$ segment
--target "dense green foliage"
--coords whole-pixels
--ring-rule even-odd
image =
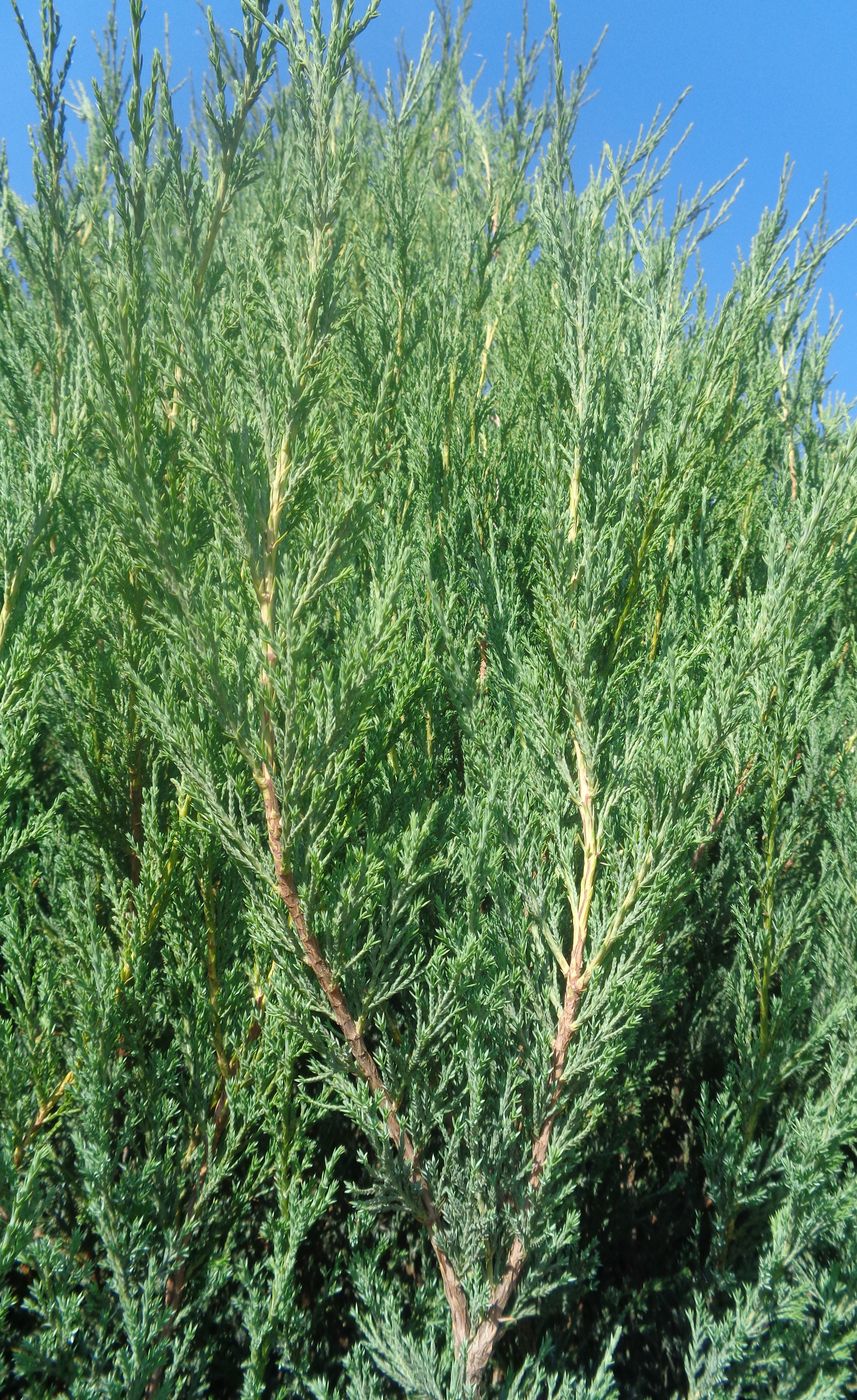
[[[707,302],[697,250],[728,210],[731,185],[663,209],[665,117],[576,185],[570,150],[587,71],[564,75],[556,34],[512,51],[506,86],[479,110],[461,74],[463,25],[448,14],[384,91],[358,72],[352,45],[372,16],[337,0],[330,20],[245,0],[234,40],[213,31],[205,99],[189,133],[177,127],[164,63],[143,69],[141,0],[133,0],[127,65],[109,23],[94,95],[80,94],[87,151],[68,158],[66,64],[52,0],[29,50],[38,114],[32,204],[1,188],[0,329],[0,1390],[7,1396],[448,1397],[838,1397],[853,1393],[857,1350],[857,692],[853,652],[857,437],[845,406],[830,401],[812,291],[831,236],[809,211],[790,227],[782,189],[724,299]]]

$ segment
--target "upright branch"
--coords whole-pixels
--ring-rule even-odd
[[[572,943],[563,998],[552,1046],[546,1112],[532,1146],[528,1196],[524,1206],[524,1223],[532,1210],[541,1185],[553,1128],[560,1112],[563,1080],[568,1050],[578,1024],[577,1017],[586,983],[584,977],[589,920],[594,894],[600,847],[594,787],[582,746],[576,737],[574,743],[578,782],[577,802],[583,858],[580,880],[571,897]],[[493,1290],[487,1311],[476,1329],[468,1348],[466,1372],[468,1383],[477,1391],[481,1390],[486,1372],[526,1266],[528,1249],[523,1222],[508,1251],[505,1270]]]
[[[469,1333],[468,1304],[460,1280],[439,1239],[442,1219],[427,1180],[418,1165],[416,1149],[399,1116],[398,1109],[330,965],[308,923],[285,847],[282,810],[276,784],[277,750],[274,716],[276,699],[273,675],[278,660],[275,647],[278,559],[298,425],[305,407],[306,379],[325,328],[325,317],[332,265],[338,251],[333,233],[343,169],[334,170],[330,135],[334,97],[344,75],[349,48],[377,11],[377,0],[373,0],[361,20],[353,20],[354,1],[335,7],[331,34],[322,36],[320,7],[312,5],[311,32],[308,36],[298,6],[291,6],[291,23],[269,27],[286,49],[296,84],[296,98],[307,144],[305,172],[312,214],[307,238],[309,291],[304,313],[302,366],[295,378],[293,400],[269,479],[269,504],[257,590],[263,641],[263,659],[260,672],[262,761],[254,775],[264,803],[268,844],[274,867],[276,887],[298,939],[305,962],[321,990],[358,1071],[382,1107],[388,1138],[405,1163],[419,1202],[418,1214],[426,1229],[437,1261],[450,1311],[455,1348],[459,1351]],[[261,7],[253,8],[259,22],[268,22]],[[347,166],[349,151],[339,157]]]
[[[74,50],[73,41],[61,57],[60,52],[61,25],[52,0],[41,0],[41,56],[37,53],[17,3],[12,0],[12,9],[25,45],[32,87],[40,119],[33,145],[33,179],[37,218],[29,222],[11,213],[12,247],[21,275],[29,285],[29,296],[37,302],[42,291],[46,295],[50,328],[48,349],[50,394],[49,435],[52,444],[59,444],[61,406],[66,375],[69,336],[67,258],[74,211],[73,197],[64,187],[67,158],[65,90]],[[57,454],[52,457],[49,481],[41,503],[35,509],[16,562],[2,581],[2,603],[0,607],[0,652],[4,646],[21,592],[36,554],[48,533],[62,477]],[[0,162],[0,199],[5,205],[5,163]],[[41,357],[34,368],[36,376],[42,372]]]
[[[74,40],[60,59],[61,24],[53,0],[41,0],[41,18],[42,55],[37,54],[16,0],[12,0],[12,8],[26,48],[32,86],[40,117],[37,140],[34,146],[33,178],[37,206],[42,216],[34,237],[19,230],[23,267],[28,277],[41,281],[47,291],[50,303],[53,334],[51,375],[50,436],[57,439],[67,352],[68,321],[65,262],[71,234],[73,205],[63,188],[67,157],[65,90],[75,47]]]
[[[791,499],[796,501],[798,493],[797,454],[795,442],[795,433],[789,397],[789,369],[786,363],[783,347],[778,347],[778,366],[780,374],[780,413],[787,436],[787,454]]]
[[[297,935],[305,961],[321,989],[337,1025],[365,1082],[382,1105],[389,1139],[405,1161],[420,1202],[420,1213],[436,1257],[450,1310],[455,1347],[460,1348],[469,1331],[467,1301],[454,1268],[437,1237],[442,1221],[427,1181],[418,1166],[415,1145],[401,1123],[397,1106],[382,1078],[381,1073],[319,943],[308,926],[293,873],[285,852],[282,810],[276,787],[277,745],[273,715],[276,701],[273,673],[278,661],[273,642],[276,620],[277,565],[286,492],[293,447],[293,428],[289,428],[283,436],[271,476],[269,512],[265,534],[265,554],[258,587],[258,597],[263,638],[263,659],[260,672],[262,743],[263,759],[254,775],[264,803],[268,844],[274,866],[277,890]]]
[[[256,14],[250,14],[245,7],[243,30],[239,39],[243,66],[238,72],[209,9],[208,17],[211,45],[209,54],[214,80],[213,92],[204,98],[205,112],[217,143],[213,158],[216,165],[216,175],[212,172],[214,190],[193,284],[195,298],[203,295],[211,261],[222,225],[238,190],[252,178],[256,156],[270,127],[270,117],[264,122],[260,135],[249,151],[245,149],[245,136],[250,117],[275,70],[276,40],[272,35],[263,36],[270,0],[261,0]]]
[[[264,654],[260,674],[263,759],[255,775],[264,805],[269,850],[273,861],[277,890],[297,936],[306,963],[322,991],[334,1019],[352,1055],[358,1071],[381,1104],[390,1141],[404,1159],[420,1202],[420,1213],[438,1263],[450,1311],[456,1349],[461,1346],[468,1333],[467,1301],[455,1270],[437,1237],[442,1220],[426,1179],[417,1164],[417,1154],[410,1136],[401,1124],[396,1103],[386,1087],[377,1064],[316,937],[308,927],[296,882],[285,852],[282,811],[276,787],[276,736],[273,716],[275,701],[273,672],[278,660],[272,643],[276,614],[277,561],[285,487],[291,454],[290,432],[281,443],[271,480],[270,508],[267,526],[265,560],[259,592]]]

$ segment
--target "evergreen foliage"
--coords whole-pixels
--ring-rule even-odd
[[[857,689],[853,658],[857,435],[846,405],[830,398],[813,292],[832,234],[812,204],[794,224],[785,213],[788,175],[724,298],[707,299],[698,249],[728,213],[736,180],[664,207],[674,110],[577,183],[571,143],[590,68],[565,72],[557,32],[513,48],[504,85],[481,107],[461,74],[465,22],[443,9],[420,54],[379,90],[357,65],[353,46],[379,6],[241,3],[232,37],[210,24],[210,67],[191,130],[180,129],[165,59],[144,60],[142,0],[131,0],[128,55],[110,16],[93,93],[77,95],[87,149],[72,159],[66,130],[68,61],[53,0],[41,0],[41,34],[23,32],[37,105],[32,204],[2,185],[0,208],[0,555],[0,1388],[6,1396],[465,1398],[605,1400],[612,1396],[838,1397],[853,1394],[857,1351]]]

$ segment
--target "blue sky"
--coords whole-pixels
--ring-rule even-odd
[[[745,186],[729,224],[703,247],[711,288],[721,292],[728,284],[737,246],[747,248],[763,207],[774,200],[785,153],[796,161],[789,208],[797,214],[814,188],[828,178],[828,212],[833,225],[857,218],[857,104],[853,99],[857,36],[856,0],[621,0],[563,0],[562,42],[569,65],[585,60],[604,25],[609,30],[592,85],[598,96],[584,111],[577,139],[578,172],[597,160],[602,141],[615,146],[633,137],[659,104],[670,104],[688,83],[693,89],[678,120],[681,127],[692,121],[694,129],[674,171],[686,189],[713,182],[746,157]],[[24,194],[30,189],[27,125],[32,119],[25,62],[9,2],[0,0],[0,137],[6,140],[13,186]],[[830,257],[822,280],[824,315],[830,298],[842,314],[843,329],[831,360],[837,390],[857,397],[857,230]],[[469,24],[471,72],[484,63],[483,90],[500,76],[506,34],[520,32],[519,0],[475,0]],[[380,75],[393,60],[396,37],[403,34],[408,48],[417,48],[432,6],[429,0],[382,0],[380,15],[361,41],[363,56]],[[164,10],[169,10],[174,78],[202,67],[205,57],[200,11],[192,0],[149,0],[147,22],[151,44],[162,40]],[[80,38],[73,77],[88,80],[94,67],[91,31],[101,29],[107,0],[59,0],[65,35]],[[225,26],[237,22],[239,0],[214,0],[214,14]],[[548,20],[548,0],[530,0],[531,32],[540,32]],[[38,0],[19,0],[25,17],[37,28]]]

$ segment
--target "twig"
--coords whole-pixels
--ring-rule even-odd
[[[796,451],[791,414],[787,397],[788,373],[782,347],[779,348],[779,365],[781,377],[780,398],[780,409],[782,420],[788,435],[788,463],[791,491],[791,499],[796,501],[798,493],[798,485]]]
[[[45,1102],[39,1109],[25,1133],[21,1141],[16,1147],[13,1154],[13,1163],[17,1169],[21,1166],[24,1153],[27,1147],[37,1134],[45,1125],[66,1091],[74,1083],[75,1077],[74,1071],[69,1071],[59,1083]]]
[[[725,802],[711,822],[708,835],[699,844],[694,852],[692,859],[693,869],[697,868],[711,841],[725,818],[728,804]],[[744,792],[756,758],[752,756],[746,763],[732,797],[733,801],[741,797]]]

